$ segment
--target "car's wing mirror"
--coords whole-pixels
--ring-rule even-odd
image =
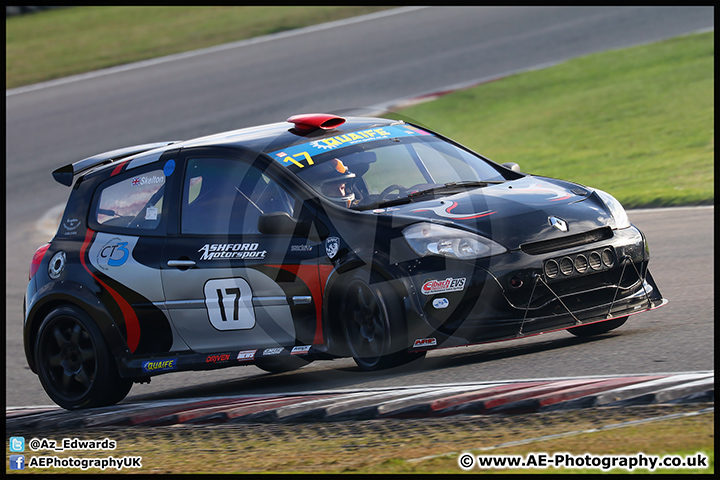
[[[270,212],[261,215],[258,220],[258,229],[260,233],[274,235],[293,235],[306,236],[312,240],[320,240],[325,238],[328,234],[326,227],[319,225],[315,227],[314,223],[308,220],[295,220],[286,212]]]

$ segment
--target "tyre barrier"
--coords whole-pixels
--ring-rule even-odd
[[[549,411],[602,407],[619,407],[636,405],[714,402],[714,371],[702,372],[546,379],[352,390],[331,390],[288,394],[242,395],[131,403],[123,403],[110,407],[71,411],[56,407],[7,407],[6,412],[6,431],[56,430],[101,427],[138,426],[162,426],[180,424],[208,425],[230,423],[318,422],[353,421],[387,418],[421,418],[466,415],[524,414]]]

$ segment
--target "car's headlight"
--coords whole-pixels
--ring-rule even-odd
[[[622,229],[630,227],[631,224],[626,212],[620,202],[611,195],[601,190],[595,189],[595,191],[609,209],[615,221],[617,229]]]
[[[506,248],[489,239],[473,233],[442,225],[424,222],[411,225],[403,230],[403,235],[413,250],[420,256],[437,255],[466,260],[491,256],[507,252]]]

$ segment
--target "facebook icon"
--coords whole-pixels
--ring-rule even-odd
[[[10,458],[10,469],[13,470],[24,470],[25,466],[25,459],[24,455],[11,455]]]

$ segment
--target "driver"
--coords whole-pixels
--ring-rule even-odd
[[[350,171],[339,159],[334,158],[322,166],[322,170],[318,176],[318,181],[320,190],[323,195],[338,205],[345,207],[349,207],[355,203],[356,197],[354,189],[352,185],[356,175]]]

